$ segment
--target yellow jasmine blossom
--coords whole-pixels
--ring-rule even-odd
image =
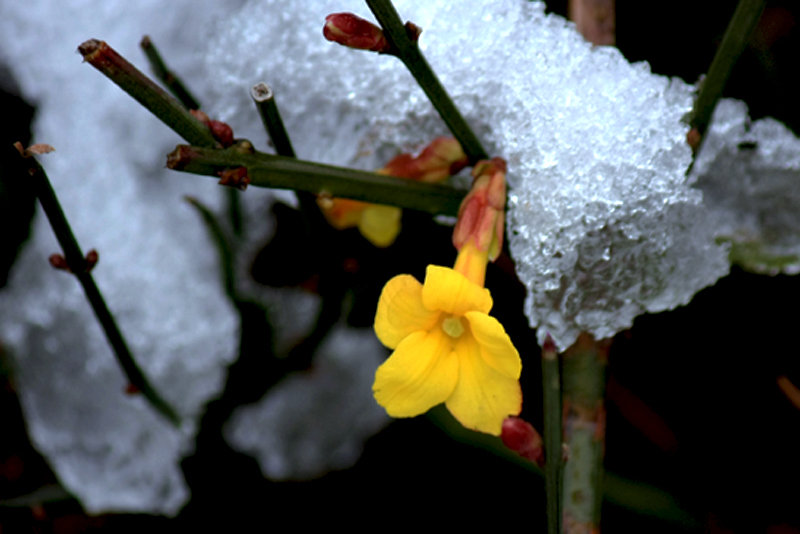
[[[376,400],[392,417],[410,417],[422,414],[437,404],[444,403],[453,416],[466,428],[500,436],[503,420],[508,416],[517,414],[521,411],[522,396],[518,380],[522,369],[519,355],[501,324],[488,314],[493,304],[490,292],[482,286],[488,254],[469,241],[461,249],[454,269],[433,265],[428,265],[423,285],[410,275],[397,275],[386,284],[379,299],[374,327],[379,340],[394,351],[387,361],[377,369],[373,390]]]
[[[377,247],[388,247],[394,242],[401,229],[402,209],[392,206],[380,205],[354,200],[341,198],[319,197],[318,204],[324,216],[333,227],[339,230],[357,227],[363,236]],[[376,173],[401,177],[424,182],[435,183],[443,181],[463,168],[467,163],[467,158],[457,141],[453,138],[441,137],[434,140],[417,157],[410,154],[399,154]]]

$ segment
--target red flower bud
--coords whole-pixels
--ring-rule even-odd
[[[529,423],[518,417],[508,417],[503,421],[501,437],[504,445],[521,456],[532,461],[541,467],[544,463],[543,441],[540,435]]]
[[[450,137],[439,137],[433,141],[416,157],[406,153],[400,154],[394,158],[378,172],[400,177],[431,183],[439,182],[457,173],[468,164],[468,159],[457,140]]]
[[[323,31],[324,38],[351,48],[367,50],[382,53],[389,53],[391,48],[381,28],[351,13],[335,13],[327,16]]]
[[[492,260],[496,259],[502,248],[504,221],[504,211],[506,195],[506,162],[499,157],[491,160],[482,160],[475,165],[472,173],[474,178],[472,188],[463,200],[459,210],[457,222],[453,232],[453,244],[459,250],[467,241],[472,240],[478,250],[488,253],[488,257]]]

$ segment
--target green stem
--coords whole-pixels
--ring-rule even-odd
[[[562,526],[564,534],[574,534],[599,531],[603,481],[603,462],[605,435],[605,409],[604,405],[605,377],[608,343],[595,341],[590,335],[581,334],[575,344],[565,351],[562,361],[564,416],[564,436],[567,454],[564,464],[562,484]]]
[[[84,42],[78,48],[84,59],[104,74],[188,142],[195,145],[212,147],[218,145],[209,128],[197,119],[177,100],[168,94],[149,78],[137,69],[103,41],[92,39]]]
[[[424,183],[401,178],[310,162],[254,151],[248,141],[226,149],[213,149],[180,145],[167,157],[167,168],[201,175],[218,176],[219,172],[229,168],[246,167],[251,186],[299,190],[331,197],[341,197],[419,210],[435,214],[456,215],[466,192],[446,185]]]
[[[196,209],[202,218],[219,252],[223,283],[226,293],[231,300],[235,302],[237,298],[235,283],[234,260],[234,255],[224,231],[211,210],[194,197],[186,196],[185,200]]]
[[[85,258],[66,218],[50,182],[43,168],[33,157],[25,157],[24,162],[37,196],[64,254],[68,266],[80,283],[113,351],[129,382],[173,425],[179,426],[180,418],[171,406],[154,389],[138,366],[101,293],[88,269]]]
[[[701,84],[700,91],[695,101],[689,120],[690,126],[698,131],[700,138],[695,147],[699,149],[711,119],[716,104],[735,64],[745,47],[752,31],[755,27],[765,6],[766,0],[740,0],[710,66],[707,74]]]
[[[274,93],[266,83],[260,82],[251,88],[251,95],[263,123],[278,155],[292,158],[296,158],[296,155],[275,100]],[[306,191],[295,191],[299,206],[305,220],[305,225],[310,235],[313,239],[315,231],[319,229],[320,225],[327,225],[320,211],[314,194]]]
[[[560,363],[557,350],[549,335],[542,349],[542,367],[545,461],[545,481],[548,534],[561,534],[560,526],[561,514],[560,507],[561,465],[563,436],[562,424],[561,388]]]
[[[199,102],[189,91],[178,76],[167,67],[155,45],[151,41],[150,37],[146,35],[141,39],[140,46],[144,52],[157,79],[161,80],[174,96],[189,110],[201,108]]]
[[[460,144],[472,164],[487,157],[486,151],[460,112],[423,56],[416,41],[410,37],[406,27],[402,22],[390,0],[365,0],[382,28],[385,36],[399,58],[406,66]]]
[[[273,91],[266,83],[261,82],[252,87],[251,92],[251,96],[256,106],[262,121],[273,144],[277,154],[288,157],[296,157],[296,155],[276,104]]]

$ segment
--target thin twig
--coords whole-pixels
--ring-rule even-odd
[[[252,87],[251,92],[251,96],[255,104],[263,123],[274,146],[277,154],[288,157],[296,157],[296,155],[276,104],[273,91],[266,83],[261,82]]]
[[[151,385],[136,363],[121,332],[102,295],[87,267],[86,260],[66,218],[50,182],[44,170],[34,157],[28,154],[17,144],[18,149],[37,196],[58,241],[64,253],[69,269],[79,281],[112,349],[130,384],[137,390],[173,425],[179,426],[180,418],[173,408],[165,401]]]
[[[401,20],[390,0],[366,0],[367,5],[374,15],[382,28],[387,39],[396,52],[397,56],[406,66],[438,112],[473,164],[478,161],[487,158],[487,153],[476,136],[459,111],[422,54],[416,41],[411,38],[407,29]]]
[[[299,190],[322,195],[340,197],[419,210],[434,214],[455,215],[466,192],[446,185],[424,183],[396,177],[311,162],[254,151],[248,141],[247,146],[235,145],[227,149],[213,149],[180,145],[168,156],[167,167],[175,170],[216,177],[225,169],[246,167],[250,185],[262,187]]]
[[[545,482],[548,534],[560,534],[561,510],[560,502],[561,470],[562,449],[563,445],[562,424],[561,389],[560,363],[556,347],[552,339],[548,336],[542,349],[542,373],[544,424],[545,458]]]
[[[717,102],[735,64],[745,47],[750,35],[755,27],[765,6],[766,0],[740,0],[710,66],[707,74],[702,82],[689,119],[690,126],[698,132],[699,136],[694,136],[695,140],[692,147],[696,154],[701,145]]]
[[[201,108],[199,102],[186,87],[176,73],[169,69],[163,60],[161,55],[149,36],[145,35],[140,42],[140,46],[143,50],[157,79],[161,80],[174,96],[189,110]]]
[[[195,145],[212,147],[218,145],[209,128],[189,113],[185,106],[168,94],[149,78],[127,61],[105,42],[94,39],[90,39],[81,44],[78,48],[84,59],[104,74],[188,142]]]

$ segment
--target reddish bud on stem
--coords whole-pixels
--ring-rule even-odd
[[[521,456],[532,461],[541,467],[544,463],[543,441],[540,435],[529,423],[518,417],[508,417],[503,421],[501,437],[504,445]]]
[[[391,48],[381,28],[351,13],[335,13],[327,16],[323,30],[324,37],[329,40],[351,48],[373,51],[380,53],[391,53]]]
[[[453,234],[453,244],[459,251],[465,243],[472,240],[479,251],[488,252],[489,259],[494,260],[500,253],[502,246],[504,223],[504,211],[506,196],[506,162],[500,158],[479,161],[475,166],[472,173],[474,178],[472,188],[463,200],[459,210],[457,222]]]
[[[71,272],[71,270],[64,256],[55,252],[54,254],[50,255],[48,259],[52,267],[56,269]]]
[[[227,169],[219,172],[220,180],[218,183],[221,185],[235,187],[241,190],[245,190],[250,182],[246,167],[236,167],[238,168]]]

